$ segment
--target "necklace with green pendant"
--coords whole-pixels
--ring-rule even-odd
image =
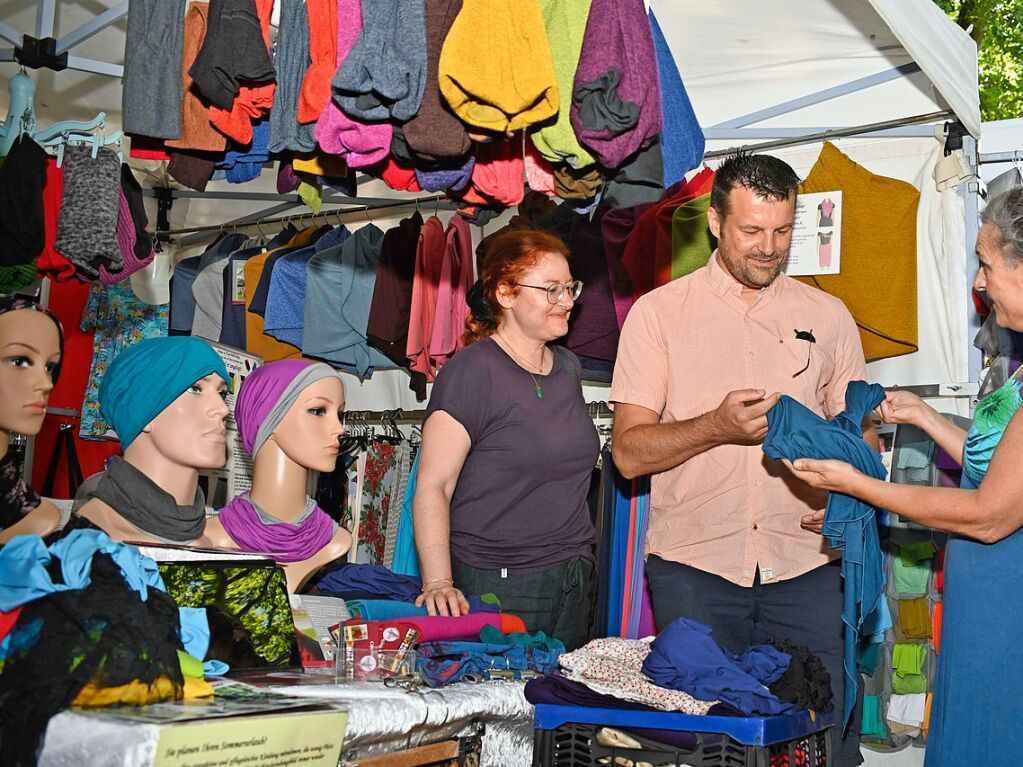
[[[530,368],[529,363],[522,359],[514,350],[500,332],[497,333],[512,356],[523,368],[530,376],[534,384],[534,392],[536,397],[541,400],[545,398],[544,390],[536,376]],[[542,371],[544,354],[546,350],[546,345],[541,353],[540,375],[543,375]]]

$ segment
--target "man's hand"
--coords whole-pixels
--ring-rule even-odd
[[[758,444],[765,438],[768,430],[767,412],[777,403],[781,395],[776,392],[766,396],[764,390],[745,389],[729,392],[711,415],[717,435],[726,443],[741,444]]]
[[[825,513],[824,509],[802,516],[800,525],[803,529],[816,534],[821,534]]]

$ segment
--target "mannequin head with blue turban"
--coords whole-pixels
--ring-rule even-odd
[[[201,469],[218,468],[226,461],[225,438],[225,420],[229,411],[225,403],[228,375],[225,365],[216,351],[201,339],[184,336],[145,339],[128,347],[111,364],[101,382],[98,396],[101,414],[117,434],[128,461],[135,454],[156,450],[175,462]]]
[[[229,412],[226,402],[228,372],[220,357],[209,344],[197,338],[180,336],[145,339],[130,346],[113,360],[101,380],[98,396],[101,416],[116,433],[124,451],[123,459],[115,457],[85,495],[89,500],[76,512],[117,540],[149,540],[205,544],[205,499],[198,485],[198,470],[221,468],[226,460],[225,422]]]

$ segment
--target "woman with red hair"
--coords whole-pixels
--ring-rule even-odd
[[[592,604],[594,534],[586,499],[600,444],[582,396],[580,363],[573,353],[551,342],[565,335],[582,284],[571,276],[566,245],[553,234],[530,230],[510,230],[496,236],[487,248],[479,279],[467,297],[471,311],[462,340],[465,345],[438,373],[427,410],[414,505],[415,536],[423,575],[423,593],[417,602],[434,614],[457,615],[469,612],[464,594],[497,593],[504,611],[520,615],[530,631],[542,631],[563,641],[570,650],[587,642]]]

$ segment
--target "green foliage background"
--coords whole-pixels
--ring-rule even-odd
[[[178,565],[163,570],[162,574],[168,591],[181,607],[204,607],[215,604],[235,616],[250,633],[257,653],[272,665],[289,660],[293,627],[290,607],[282,579],[273,568],[250,569],[225,567],[221,569]]]
[[[986,121],[1023,117],[1023,0],[933,0],[964,29],[974,26],[971,35],[978,45],[979,82],[982,119]]]

